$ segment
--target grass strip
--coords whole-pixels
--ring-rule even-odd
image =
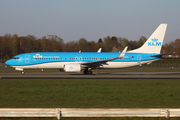
[[[89,80],[83,79],[0,79],[0,108],[180,108],[180,80],[176,80],[166,79],[167,80],[157,79],[150,80],[142,79],[138,79],[134,80],[130,79],[87,79]]]
[[[166,79],[167,80],[157,79],[150,80],[142,79],[138,79],[134,80],[130,79],[87,79],[51,79],[0,79],[0,108],[180,108],[180,80],[176,80]],[[142,118],[126,117],[124,118],[60,118],[63,120],[153,120],[166,120],[166,118]],[[57,120],[57,118],[0,118],[0,120]],[[169,118],[172,120],[179,120],[179,118]]]

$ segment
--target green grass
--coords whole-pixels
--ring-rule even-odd
[[[149,80],[139,79],[135,80],[127,79],[123,80],[111,79],[106,80],[100,79],[88,79],[90,80],[82,79],[47,79],[0,79],[0,108],[30,108],[28,107],[37,108],[54,108],[52,107],[59,108],[172,108],[180,108],[180,80]]]
[[[157,79],[149,80],[143,79],[123,79],[119,80],[115,79],[79,79],[21,79],[0,79],[0,108],[180,108],[180,80],[169,79],[167,80]],[[165,118],[61,118],[64,120],[85,120],[122,120],[150,120],[154,119],[159,120],[165,120]],[[18,120],[56,120],[57,118],[12,118]],[[11,118],[0,118],[0,120],[8,120],[13,119]],[[170,118],[173,120],[177,120],[179,118]]]

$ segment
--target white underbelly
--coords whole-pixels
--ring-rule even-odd
[[[66,62],[52,62],[50,63],[45,63],[32,65],[20,66],[11,66],[15,68],[29,69],[59,69],[63,68],[64,64],[68,63]]]
[[[130,62],[107,62],[107,65],[103,65],[102,68],[123,68],[137,66],[148,63],[155,61],[153,60],[149,61],[144,61],[136,62],[138,61]]]

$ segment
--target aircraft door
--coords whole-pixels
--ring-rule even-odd
[[[75,57],[75,62],[78,62],[78,57]]]
[[[25,63],[29,63],[29,55],[25,55]]]
[[[82,62],[82,57],[79,57],[79,62]]]
[[[140,65],[141,63],[141,55],[137,55],[137,61]]]

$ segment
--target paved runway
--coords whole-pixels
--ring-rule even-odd
[[[3,79],[18,79],[22,78],[27,79],[41,79],[39,78],[48,79],[82,79],[180,79],[180,72],[96,72],[92,74],[94,75],[85,75],[82,73],[26,73],[23,75],[20,74],[22,73],[0,73],[0,78]]]

